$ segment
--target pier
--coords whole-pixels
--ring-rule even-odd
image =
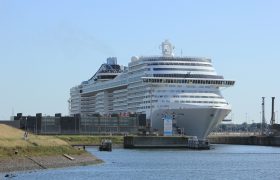
[[[209,144],[204,142],[205,141],[198,141],[194,144],[193,139],[190,144],[189,140],[194,138],[188,136],[125,136],[124,139],[124,148],[179,148],[198,149],[209,149]]]
[[[208,138],[211,144],[228,144],[245,145],[253,145],[272,146],[280,146],[280,136],[209,136]]]

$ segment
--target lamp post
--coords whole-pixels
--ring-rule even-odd
[[[27,117],[25,117],[25,133],[27,130]]]
[[[278,111],[275,111],[276,116],[276,120],[278,124]]]
[[[44,124],[45,129],[44,127],[45,131],[44,133],[46,134],[46,128],[47,118],[46,114],[44,114],[45,117]]]
[[[25,127],[24,140],[27,140],[27,117],[25,117]]]
[[[149,91],[150,97],[150,126],[152,129],[152,85],[151,83]]]

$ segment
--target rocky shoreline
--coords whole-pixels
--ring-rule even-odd
[[[73,166],[80,166],[94,164],[102,163],[103,161],[88,153],[84,153],[81,155],[71,155],[74,159],[75,160],[71,160],[66,157],[62,155],[49,156],[27,157],[14,157],[10,158],[0,159],[0,173],[6,173],[18,171],[22,171],[37,170],[42,169],[57,168]]]

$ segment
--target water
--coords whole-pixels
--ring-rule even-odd
[[[17,173],[13,179],[28,180],[36,179],[45,180],[60,179],[58,180],[81,179],[85,180],[90,179],[104,179],[108,180],[115,179],[121,180],[126,179],[210,179],[261,179],[280,179],[280,148],[276,147],[253,146],[231,145],[213,145],[214,149],[202,151],[198,151],[178,149],[150,149],[142,150],[115,149],[111,152],[100,152],[95,148],[88,148],[87,150],[105,161],[105,163],[97,165],[72,167],[68,168],[42,170],[29,172]],[[1,173],[0,180],[5,176]]]

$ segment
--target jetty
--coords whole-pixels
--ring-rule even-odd
[[[197,149],[209,149],[210,145],[209,143],[205,143],[205,141],[194,141],[194,138],[189,136],[125,136],[124,139],[124,148],[176,148]]]
[[[228,144],[245,145],[252,145],[271,146],[280,146],[280,136],[209,136],[208,138],[211,144]]]

